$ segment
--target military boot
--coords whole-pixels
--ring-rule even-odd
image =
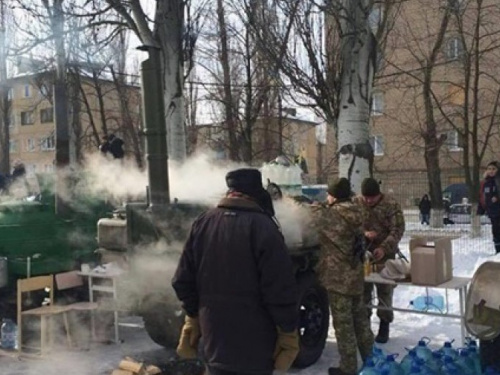
[[[355,375],[355,373],[347,373],[343,371],[338,367],[330,367],[328,370],[328,375]]]
[[[375,342],[380,343],[387,343],[389,339],[389,327],[390,323],[384,320],[380,320],[379,330],[377,335],[375,338]]]

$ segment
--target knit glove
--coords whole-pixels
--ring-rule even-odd
[[[190,317],[186,315],[184,324],[181,333],[178,346],[177,345],[176,352],[180,358],[185,359],[194,359],[197,357],[199,338],[200,340],[201,335],[198,318]]]
[[[298,354],[300,349],[299,342],[299,337],[298,330],[294,330],[293,332],[284,332],[278,327],[277,329],[278,333],[276,345],[273,358],[274,358],[274,366],[276,370],[285,372],[289,370]]]

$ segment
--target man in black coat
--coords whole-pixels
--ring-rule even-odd
[[[270,194],[263,188],[261,173],[256,169],[240,169],[227,173],[226,180],[229,191],[216,207],[204,213],[194,222],[172,282],[173,287],[186,312],[186,319],[181,335],[177,352],[181,358],[196,358],[199,337],[203,336],[203,349],[208,375],[256,374],[261,375],[271,375],[274,369],[285,371],[290,367],[299,351],[299,344],[297,328],[298,318],[297,288],[290,258],[279,227],[273,219],[274,211]]]
[[[123,147],[124,143],[122,139],[118,137],[113,134],[108,135],[110,136],[103,136],[103,143],[99,146],[99,150],[104,154],[110,153],[115,159],[122,159],[124,156],[124,152]]]
[[[498,162],[492,161],[487,166],[484,180],[480,183],[480,201],[478,207],[478,212],[480,215],[487,214],[491,222],[492,235],[496,254],[500,253],[500,166]]]

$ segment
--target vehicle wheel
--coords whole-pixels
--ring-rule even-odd
[[[315,363],[321,356],[325,346],[329,327],[329,306],[328,297],[326,289],[319,284],[314,274],[310,273],[302,275],[298,278],[299,296],[299,323],[300,345],[300,351],[293,365],[295,368],[305,368]]]
[[[153,305],[150,304],[148,310],[141,313],[144,321],[145,329],[152,340],[156,343],[167,348],[176,348],[180,334],[184,321],[184,315],[181,310],[167,303],[162,303],[160,302]]]

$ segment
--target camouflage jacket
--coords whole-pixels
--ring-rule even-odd
[[[365,231],[373,231],[377,232],[377,236],[373,241],[367,240],[368,247],[367,250],[371,252],[380,247],[384,249],[386,256],[378,263],[384,263],[387,259],[394,258],[398,251],[398,245],[404,233],[405,227],[404,217],[400,205],[394,199],[383,194],[381,199],[374,207],[369,207],[364,203],[363,198],[358,196],[354,200],[363,209],[363,227]]]
[[[364,277],[363,265],[361,260],[357,259],[353,249],[355,232],[362,229],[362,212],[360,207],[349,200],[350,201],[337,202],[332,205],[324,206],[313,206],[313,214],[314,224],[318,232],[321,246],[321,253],[317,268],[320,281],[327,290],[346,295],[359,295],[363,293]]]

